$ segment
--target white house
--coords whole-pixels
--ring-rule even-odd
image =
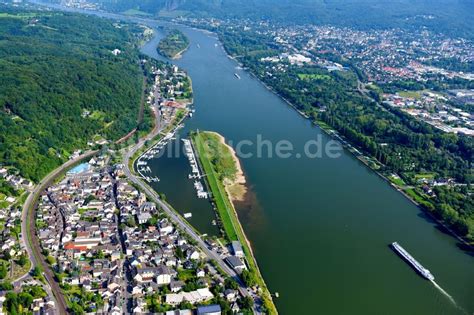
[[[156,268],[156,281],[158,285],[166,285],[171,283],[172,274],[169,268],[166,266],[161,265]]]
[[[237,241],[233,241],[231,244],[232,252],[233,252],[235,256],[240,258],[244,257],[244,252],[242,248],[241,243]]]

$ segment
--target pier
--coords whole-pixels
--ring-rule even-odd
[[[197,197],[202,199],[206,199],[210,196],[205,190],[203,185],[200,179],[205,175],[201,175],[199,168],[193,148],[190,139],[182,139],[184,145],[185,153],[188,159],[192,169],[192,173],[188,175],[188,179],[194,179],[194,187],[196,190]]]

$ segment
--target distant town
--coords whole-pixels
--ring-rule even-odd
[[[399,87],[395,93],[384,93],[383,98],[388,104],[401,108],[411,115],[432,125],[446,132],[459,133],[474,136],[474,118],[472,112],[474,101],[474,89],[452,88],[457,84],[456,79],[474,81],[474,73],[461,69],[462,65],[474,61],[474,42],[461,38],[454,38],[424,30],[410,32],[399,29],[364,31],[343,27],[306,25],[280,27],[269,22],[242,20],[229,20],[177,18],[177,22],[215,29],[222,29],[236,32],[251,33],[271,41],[268,45],[273,45],[279,54],[260,58],[260,62],[265,65],[267,76],[272,77],[277,72],[285,72],[289,65],[309,66],[314,65],[326,69],[330,72],[348,70],[342,63],[351,63],[361,71],[369,89],[372,84],[388,86],[395,90]],[[403,82],[427,84],[434,82],[433,89],[421,88],[408,94],[403,86]],[[300,80],[305,80],[305,76],[300,76]]]

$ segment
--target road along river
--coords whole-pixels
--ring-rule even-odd
[[[239,216],[252,246],[265,280],[271,291],[281,293],[275,301],[281,314],[470,314],[474,311],[474,257],[458,248],[456,239],[444,233],[414,205],[345,150],[337,159],[324,154],[317,159],[301,154],[306,143],[311,140],[319,140],[325,146],[331,139],[305,119],[226,56],[218,41],[213,35],[193,29],[181,27],[190,40],[190,48],[181,59],[172,62],[188,71],[193,81],[196,113],[178,135],[185,136],[190,129],[210,130],[218,132],[235,145],[244,140],[255,142],[268,140],[274,147],[279,140],[288,140],[296,149],[289,158],[268,157],[267,146],[246,145],[244,151],[254,156],[240,159],[251,190],[246,201],[236,205]],[[166,154],[148,164],[161,181],[152,185],[156,190],[165,193],[169,202],[182,213],[190,212],[194,215],[189,221],[202,233],[214,234],[218,230],[210,222],[215,218],[208,201],[196,198],[192,181],[187,178],[191,169],[185,156],[168,158]],[[421,263],[434,274],[436,283],[445,293],[417,274],[387,246],[396,240]],[[157,30],[157,36],[142,48],[143,52],[157,59],[156,46],[162,34]],[[178,138],[168,150],[170,152],[182,145]],[[141,20],[148,25],[158,27],[158,22]],[[263,157],[256,157],[259,149],[264,152]],[[117,16],[99,13],[112,18]]]
[[[253,157],[241,159],[251,191],[246,200],[237,206],[240,218],[270,290],[279,292],[281,297],[275,300],[281,314],[301,314],[305,312],[325,314],[458,314],[474,312],[474,258],[458,248],[454,238],[444,233],[414,205],[351,155],[343,151],[339,158],[332,158],[325,154],[318,158],[306,157],[302,152],[307,141],[321,139],[323,146],[331,140],[318,128],[313,126],[285,103],[227,57],[216,38],[209,34],[188,28],[181,28],[191,40],[190,48],[181,59],[173,62],[188,71],[193,80],[196,112],[179,134],[184,137],[190,129],[211,130],[219,132],[235,145],[249,139],[256,144],[244,148],[245,153],[253,153]],[[154,187],[166,194],[170,202],[181,212],[193,212],[192,222],[202,233],[215,233],[215,227],[210,224],[214,216],[207,202],[196,198],[192,183],[188,178],[190,168],[184,155],[174,157],[175,146],[182,146],[178,138],[164,155],[151,163],[152,170],[162,181]],[[439,286],[451,295],[457,306],[431,283],[418,275],[387,247],[393,241],[397,241],[433,273]],[[274,145],[282,140],[288,140],[296,150],[292,157],[285,158],[269,157],[266,145],[259,146],[264,156],[257,158],[259,138]],[[141,50],[158,59],[155,48],[162,33]]]

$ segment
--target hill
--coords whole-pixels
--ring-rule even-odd
[[[24,177],[37,181],[67,158],[76,149],[86,147],[89,140],[103,138],[113,140],[118,139],[135,127],[141,95],[142,79],[137,49],[133,45],[134,40],[132,30],[125,26],[113,25],[110,21],[88,16],[55,12],[29,12],[13,10],[1,7],[0,20],[0,164],[16,167]],[[120,50],[120,54],[111,53],[116,49]]]
[[[297,24],[307,23],[326,24],[363,28],[382,28],[399,27],[403,28],[426,27],[434,31],[453,35],[474,38],[474,24],[470,21],[474,13],[474,2],[469,0],[394,0],[390,1],[370,0],[96,0],[108,9],[116,11],[123,11],[131,8],[157,15],[170,15],[163,12],[176,11],[178,15],[204,16],[212,16],[222,18],[271,19],[282,23]]]

